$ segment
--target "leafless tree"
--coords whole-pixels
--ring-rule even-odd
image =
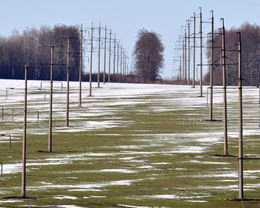
[[[135,45],[134,53],[135,61],[135,65],[136,73],[139,78],[141,82],[149,82],[154,81],[159,78],[160,78],[160,74],[159,76],[160,71],[163,66],[164,59],[163,57],[164,47],[161,41],[160,35],[154,32],[148,32],[147,30],[143,29],[138,32],[138,39]]]
[[[232,28],[226,31],[226,46],[227,76],[227,85],[236,85],[238,80],[237,64],[238,60],[237,51],[237,42],[238,40],[237,35],[237,31],[241,31],[242,45],[242,67],[243,73],[244,85],[259,86],[260,84],[260,31],[260,27],[256,25],[250,25],[249,23],[245,23],[239,28]],[[222,85],[222,67],[220,63],[221,53],[221,33],[216,33],[214,40],[214,62],[215,64],[213,72],[213,81],[214,85]],[[206,54],[210,60],[210,43]],[[205,77],[205,81],[209,83],[209,73],[207,73]]]

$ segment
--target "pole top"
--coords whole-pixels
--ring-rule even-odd
[[[241,32],[239,30],[237,33],[238,37],[238,41],[241,42]]]
[[[220,18],[220,21],[222,21],[223,29],[224,27],[224,18]]]

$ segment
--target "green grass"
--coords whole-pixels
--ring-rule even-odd
[[[222,140],[214,143],[216,134],[222,136],[223,122],[210,122],[204,121],[207,117],[208,109],[204,106],[182,108],[178,103],[166,104],[160,101],[169,97],[165,95],[150,95],[137,98],[146,102],[135,105],[125,106],[106,106],[106,103],[118,100],[113,98],[90,98],[92,103],[103,104],[107,109],[117,110],[113,116],[123,118],[118,120],[120,125],[114,128],[98,129],[76,132],[61,132],[53,134],[53,153],[46,153],[47,149],[48,129],[45,134],[34,134],[35,129],[41,129],[48,128],[48,120],[28,123],[27,154],[28,163],[64,162],[63,164],[55,165],[29,165],[27,176],[27,195],[35,197],[34,199],[25,199],[18,202],[5,202],[7,199],[0,199],[0,206],[9,207],[17,207],[25,205],[45,206],[74,205],[85,207],[119,207],[123,205],[157,207],[190,207],[195,208],[214,207],[218,208],[225,206],[231,208],[243,207],[248,208],[260,207],[260,201],[250,201],[240,202],[227,199],[238,198],[238,191],[226,187],[238,185],[235,177],[215,177],[214,175],[237,172],[237,157],[218,157],[214,154],[223,154]],[[14,174],[3,174],[0,178],[0,197],[21,196],[21,173]],[[0,161],[4,164],[21,163],[22,145],[21,140],[14,142],[10,150],[9,143],[0,143]],[[256,130],[256,135],[247,136],[245,140],[251,142],[245,142],[245,153],[259,155],[259,135]],[[111,120],[110,116],[87,117],[80,120],[71,120],[71,125],[76,129],[84,119],[91,121],[102,121]],[[245,198],[259,199],[260,185],[245,191]],[[229,154],[238,155],[238,139],[234,137],[229,139]],[[246,170],[260,170],[259,160],[246,160],[244,166]],[[13,126],[2,120],[1,125],[1,130],[14,129],[22,129],[22,122],[16,122]],[[180,146],[189,148],[194,146],[207,147],[202,153],[194,152],[180,152]],[[245,178],[245,185],[252,184],[259,184],[259,173],[249,174],[256,177]],[[83,108],[78,108],[74,111],[85,112],[93,110],[87,106],[88,101]],[[131,171],[127,173],[105,171],[111,169],[119,169]],[[167,195],[176,196],[171,199],[154,197],[158,195]],[[213,141],[198,142],[199,137],[207,137]],[[76,199],[56,199],[63,195],[76,197]],[[65,121],[56,119],[53,126],[65,124]],[[129,185],[118,185],[115,181],[129,181]],[[221,117],[222,110],[217,106],[216,117]],[[153,110],[159,107],[170,110],[165,112]],[[136,98],[127,98],[126,101],[136,101]],[[230,122],[228,126],[231,130],[234,124]],[[192,137],[188,134],[198,134]],[[207,136],[201,136],[202,132]]]

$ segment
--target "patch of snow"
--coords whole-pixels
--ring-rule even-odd
[[[126,173],[136,173],[138,172],[134,170],[122,169],[104,169],[99,171],[100,172],[111,172]]]
[[[64,199],[67,199],[76,200],[79,198],[72,196],[59,195],[57,196],[52,197],[56,199],[62,199],[60,200]]]

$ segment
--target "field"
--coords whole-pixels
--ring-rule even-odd
[[[91,207],[148,207],[184,207],[201,208],[208,207],[215,208],[224,207],[235,208],[239,207],[248,208],[260,207],[260,161],[256,158],[260,158],[259,89],[255,87],[248,87],[243,89],[244,145],[244,153],[247,158],[244,162],[244,190],[246,201],[236,201],[238,194],[238,89],[234,87],[227,89],[228,117],[228,139],[229,157],[220,156],[223,152],[222,91],[220,87],[216,87],[214,91],[214,100],[213,117],[217,122],[208,121],[207,87],[204,86],[204,97],[199,97],[199,87],[168,85],[124,84],[108,83],[102,84],[100,88],[96,88],[97,84],[93,83],[93,97],[88,97],[88,91],[89,83],[83,83],[82,107],[78,107],[78,82],[70,82],[70,126],[66,128],[66,83],[54,82],[53,125],[53,152],[48,154],[49,92],[49,82],[29,81],[28,86],[27,160],[27,183],[26,192],[28,199],[19,198],[21,194],[21,186],[24,82],[20,80],[0,80],[0,94],[2,114],[0,118],[0,162],[1,166],[0,187],[0,207],[66,207],[70,208]]]

